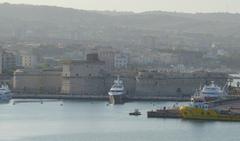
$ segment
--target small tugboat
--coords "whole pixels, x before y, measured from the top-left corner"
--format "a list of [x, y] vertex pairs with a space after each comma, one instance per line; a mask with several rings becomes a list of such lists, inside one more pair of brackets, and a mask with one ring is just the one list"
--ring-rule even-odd
[[5, 102], [9, 102], [11, 100], [12, 96], [11, 92], [8, 86], [9, 85], [3, 84], [5, 85], [1, 85], [0, 90], [0, 103]]
[[134, 112], [129, 113], [129, 115], [136, 116], [142, 115], [141, 114], [141, 112], [137, 109], [135, 109]]
[[212, 80], [210, 85], [204, 85], [204, 86], [201, 90], [201, 88], [196, 90], [196, 91], [193, 97], [191, 97], [191, 101], [193, 101], [195, 99], [204, 99], [206, 101], [213, 101], [218, 99], [226, 95], [226, 92], [223, 90], [218, 86], [214, 84], [214, 80], [213, 82]]
[[118, 75], [117, 80], [114, 80], [114, 83], [109, 92], [108, 92], [110, 104], [122, 104], [124, 103], [123, 98], [125, 94], [125, 89], [123, 83], [122, 79], [121, 81]]

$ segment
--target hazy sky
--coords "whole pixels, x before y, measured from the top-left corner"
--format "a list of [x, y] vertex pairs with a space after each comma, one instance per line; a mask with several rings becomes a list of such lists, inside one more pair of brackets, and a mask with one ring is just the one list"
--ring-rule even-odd
[[236, 12], [240, 13], [240, 0], [0, 0], [0, 2], [19, 3], [31, 4], [40, 5], [54, 5], [58, 6], [75, 8], [79, 9], [94, 10], [107, 10], [128, 11], [132, 11], [139, 12], [153, 10], [169, 11], [192, 12]]

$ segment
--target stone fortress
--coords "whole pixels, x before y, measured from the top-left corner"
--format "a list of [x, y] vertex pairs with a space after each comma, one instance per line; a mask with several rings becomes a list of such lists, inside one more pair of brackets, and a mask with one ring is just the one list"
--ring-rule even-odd
[[105, 91], [105, 66], [105, 62], [99, 60], [97, 55], [93, 54], [88, 54], [87, 56], [87, 60], [85, 61], [78, 61], [76, 60], [66, 61], [63, 63], [62, 82], [62, 91], [60, 92], [67, 94], [72, 94], [97, 95], [102, 95]]
[[223, 73], [209, 72], [204, 72], [202, 71], [189, 73], [167, 72], [148, 72], [142, 71], [144, 72], [139, 72], [136, 78], [136, 94], [140, 96], [148, 96], [148, 95], [152, 96], [179, 97], [189, 96], [194, 94], [195, 90], [201, 86], [205, 85], [206, 83], [210, 83], [211, 81], [215, 81], [215, 83], [222, 87], [226, 84], [228, 76], [228, 75]]
[[14, 92], [19, 93], [42, 94], [59, 94], [72, 95], [95, 96], [107, 96], [107, 93], [111, 87], [118, 74], [124, 82], [127, 92], [128, 97], [183, 97], [192, 95], [196, 89], [208, 82], [213, 81], [220, 86], [224, 86], [226, 83], [228, 78], [228, 74], [222, 73], [210, 72], [206, 72], [202, 71], [189, 73], [172, 72], [142, 71], [131, 71], [127, 70], [121, 71], [113, 71], [108, 69], [107, 65], [104, 61], [100, 60], [97, 53], [92, 53], [87, 55], [86, 60], [73, 60], [63, 61], [63, 66], [61, 70], [27, 70], [27, 69], [15, 71], [13, 81], [13, 88]]

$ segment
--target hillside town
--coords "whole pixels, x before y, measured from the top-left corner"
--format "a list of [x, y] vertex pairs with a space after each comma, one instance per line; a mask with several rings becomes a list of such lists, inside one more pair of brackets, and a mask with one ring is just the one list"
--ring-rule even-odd
[[[240, 57], [239, 46], [239, 35], [237, 31], [238, 27], [238, 19], [240, 16], [227, 13], [211, 14], [198, 14], [176, 13], [156, 11], [157, 12], [145, 12], [141, 13], [88, 11], [76, 10], [66, 8], [24, 5], [17, 5], [5, 3], [0, 4], [0, 18], [5, 19], [0, 25], [0, 70], [0, 82], [8, 85], [15, 94], [45, 94], [50, 95], [57, 94], [66, 95], [99, 96], [106, 96], [114, 80], [119, 76], [123, 79], [129, 97], [188, 97], [194, 94], [195, 89], [211, 81], [215, 81], [218, 85], [223, 86], [230, 81], [229, 74], [236, 74], [240, 71], [239, 62]], [[67, 19], [55, 16], [58, 12], [64, 14]], [[201, 21], [197, 28], [191, 23]], [[7, 19], [3, 13], [10, 13]], [[5, 24], [10, 21], [13, 24]], [[19, 18], [15, 18], [17, 14]]]
[[[225, 70], [218, 71], [209, 69], [195, 68], [193, 65], [191, 69], [186, 69], [184, 65], [171, 65], [172, 61], [168, 62], [168, 67], [161, 66], [161, 65], [149, 68], [144, 66], [144, 61], [135, 62], [131, 54], [113, 48], [109, 46], [98, 46], [91, 48], [58, 47], [46, 49], [42, 46], [32, 45], [25, 45], [22, 50], [17, 52], [9, 49], [3, 48], [1, 50], [1, 73], [1, 83], [7, 83], [12, 89], [15, 94], [49, 95], [60, 94], [67, 95], [92, 96], [107, 97], [107, 93], [111, 87], [113, 80], [119, 75], [125, 84], [128, 97], [136, 98], [161, 97], [190, 97], [198, 87], [207, 83], [207, 82], [214, 81], [219, 85], [224, 86], [227, 82], [229, 78], [230, 70], [223, 71]], [[160, 60], [166, 61], [174, 59], [176, 61], [183, 61], [172, 57], [164, 57]], [[187, 53], [183, 55], [186, 59], [186, 63], [189, 57], [196, 57], [191, 52], [187, 58]], [[72, 53], [65, 52], [62, 50], [72, 50]], [[57, 55], [57, 53], [61, 53], [65, 54], [62, 56]], [[50, 55], [53, 51], [55, 55]], [[146, 59], [151, 59], [151, 57], [146, 57]]]

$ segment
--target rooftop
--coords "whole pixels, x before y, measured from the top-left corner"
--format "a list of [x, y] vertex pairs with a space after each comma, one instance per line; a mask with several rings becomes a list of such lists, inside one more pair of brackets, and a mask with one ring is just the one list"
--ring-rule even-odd
[[65, 60], [64, 59], [63, 64], [69, 65], [70, 64], [105, 64], [105, 62], [103, 61], [98, 61], [84, 60]]

